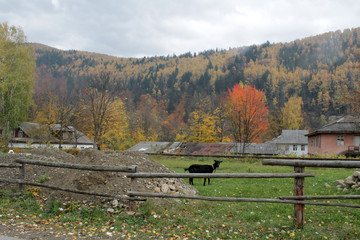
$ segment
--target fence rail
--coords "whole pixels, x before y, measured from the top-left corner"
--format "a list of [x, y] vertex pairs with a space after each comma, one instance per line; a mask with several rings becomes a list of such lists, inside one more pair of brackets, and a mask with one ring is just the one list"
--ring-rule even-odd
[[306, 177], [315, 177], [315, 173], [154, 173], [138, 172], [136, 173], [130, 173], [126, 175], [129, 178], [285, 178]]
[[137, 166], [109, 166], [89, 165], [73, 164], [67, 163], [51, 162], [35, 160], [32, 160], [20, 158], [15, 160], [15, 162], [23, 164], [29, 164], [34, 165], [51, 167], [60, 168], [65, 168], [81, 170], [97, 171], [101, 171], [122, 172], [128, 172], [126, 173], [132, 172], [136, 172], [136, 170]]
[[[193, 195], [173, 194], [153, 193], [147, 192], [129, 191], [126, 193], [130, 196], [133, 196], [157, 198], [176, 198], [191, 199], [200, 200], [213, 201], [236, 202], [255, 202], [270, 203], [293, 204], [311, 205], [326, 206], [350, 207], [355, 208], [360, 208], [359, 204], [334, 203], [318, 202], [305, 201], [295, 200], [286, 200], [267, 198], [247, 198], [225, 197], [217, 197], [203, 196]], [[287, 197], [283, 197], [284, 199]]]
[[293, 160], [275, 159], [263, 159], [262, 162], [263, 165], [282, 166], [306, 167], [314, 167], [335, 168], [359, 168], [360, 166], [360, 161], [350, 161], [330, 160], [317, 161], [309, 160], [303, 160], [297, 159]]
[[[91, 192], [65, 188], [38, 183], [30, 182], [25, 180], [17, 179], [8, 179], [0, 178], [0, 182], [10, 183], [17, 184], [46, 188], [73, 193], [80, 194], [96, 196], [111, 198], [113, 198], [126, 201], [130, 200], [130, 197], [127, 195], [110, 194], [104, 193]], [[141, 198], [137, 198], [136, 201], [146, 201], [146, 199]]]
[[0, 164], [0, 168], [19, 168], [22, 166], [19, 164]]

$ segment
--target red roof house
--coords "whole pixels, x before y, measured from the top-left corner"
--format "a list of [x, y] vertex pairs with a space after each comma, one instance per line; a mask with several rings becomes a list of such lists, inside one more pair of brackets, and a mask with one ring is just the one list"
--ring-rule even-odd
[[308, 138], [308, 152], [310, 155], [321, 154], [342, 154], [350, 150], [354, 150], [358, 151], [360, 144], [360, 119], [356, 118], [352, 116], [346, 116], [338, 119], [306, 135]]

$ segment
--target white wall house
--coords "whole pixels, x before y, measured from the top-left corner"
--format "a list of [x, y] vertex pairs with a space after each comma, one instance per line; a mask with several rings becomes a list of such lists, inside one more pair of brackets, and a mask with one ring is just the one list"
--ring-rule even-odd
[[[48, 131], [48, 126], [41, 125], [37, 123], [23, 122], [19, 128], [13, 129], [12, 137], [9, 143], [9, 148], [42, 148], [49, 147], [60, 148], [60, 144], [62, 149], [73, 149], [77, 148], [78, 149], [93, 148], [93, 141], [87, 138], [86, 135], [72, 127], [73, 126], [64, 127], [60, 130], [60, 124], [54, 124]], [[62, 131], [62, 141], [60, 141], [60, 131]]]
[[298, 156], [305, 155], [309, 154], [308, 153], [308, 141], [307, 136], [304, 136], [309, 133], [307, 130], [282, 130], [282, 132], [280, 136], [270, 141], [271, 143], [275, 143], [277, 148], [276, 153], [280, 155], [287, 155], [294, 154]]

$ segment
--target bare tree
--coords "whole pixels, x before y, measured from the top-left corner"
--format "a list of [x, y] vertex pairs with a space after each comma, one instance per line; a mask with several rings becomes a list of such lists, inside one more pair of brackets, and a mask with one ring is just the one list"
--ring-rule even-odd
[[100, 74], [92, 77], [91, 78], [82, 96], [82, 99], [85, 112], [91, 117], [92, 125], [92, 129], [94, 140], [94, 148], [100, 148], [98, 142], [100, 138], [102, 133], [105, 120], [106, 120], [110, 105], [112, 104], [116, 97], [116, 93], [117, 93], [119, 89], [119, 83], [112, 79], [109, 72], [101, 72]]

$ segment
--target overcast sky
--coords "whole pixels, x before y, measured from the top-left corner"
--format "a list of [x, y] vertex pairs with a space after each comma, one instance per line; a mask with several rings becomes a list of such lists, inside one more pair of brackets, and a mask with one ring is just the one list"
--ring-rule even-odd
[[35, 42], [66, 50], [70, 49], [101, 53], [121, 57], [133, 57], [156, 56], [198, 52], [210, 49], [225, 49], [263, 43], [267, 41], [273, 42], [287, 42], [332, 31], [360, 27], [360, 0], [186, 0], [0, 0], [0, 21], [22, 28], [29, 42]]

